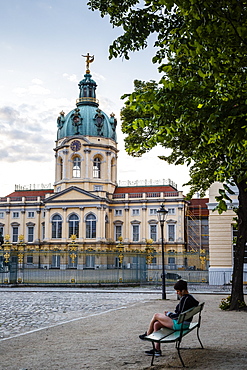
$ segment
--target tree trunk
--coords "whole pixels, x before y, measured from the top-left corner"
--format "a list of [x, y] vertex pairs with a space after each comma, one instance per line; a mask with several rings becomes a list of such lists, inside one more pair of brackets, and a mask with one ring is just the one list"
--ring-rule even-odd
[[233, 274], [232, 283], [231, 301], [230, 310], [238, 310], [242, 307], [243, 308], [244, 297], [243, 290], [243, 273], [244, 259], [245, 247], [247, 239], [247, 185], [245, 180], [240, 182], [236, 184], [239, 190], [239, 197], [238, 195], [239, 203], [239, 207], [237, 212], [238, 218], [238, 229], [237, 238], [234, 256]]

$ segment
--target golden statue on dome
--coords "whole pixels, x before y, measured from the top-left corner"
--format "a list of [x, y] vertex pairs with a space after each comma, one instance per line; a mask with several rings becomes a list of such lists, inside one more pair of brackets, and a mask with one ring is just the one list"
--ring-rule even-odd
[[89, 54], [88, 52], [87, 55], [81, 55], [86, 58], [86, 74], [90, 74], [89, 65], [91, 63], [94, 61], [94, 56], [95, 55], [91, 56]]

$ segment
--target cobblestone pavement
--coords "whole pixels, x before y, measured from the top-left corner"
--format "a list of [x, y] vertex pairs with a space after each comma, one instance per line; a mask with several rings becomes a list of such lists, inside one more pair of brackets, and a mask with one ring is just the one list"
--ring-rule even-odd
[[0, 294], [1, 298], [0, 307], [1, 312], [0, 321], [0, 339], [9, 338], [18, 334], [47, 327], [78, 318], [87, 316], [119, 308], [128, 306], [134, 303], [151, 299], [156, 299], [160, 297], [160, 293], [155, 294], [139, 293], [132, 294], [125, 292], [90, 292], [64, 291], [60, 290], [54, 291], [5, 291], [1, 289]]
[[[161, 288], [152, 287], [113, 289], [93, 289], [73, 288], [69, 289], [59, 288], [46, 288], [36, 287], [28, 288], [0, 288], [0, 295], [1, 299], [0, 304], [0, 340], [12, 337], [19, 334], [47, 327], [71, 320], [119, 308], [128, 306], [137, 302], [161, 298]], [[215, 287], [190, 285], [190, 290], [192, 294], [201, 292], [211, 294], [221, 293], [226, 294], [230, 293], [230, 287]], [[168, 294], [175, 294], [172, 286], [166, 288]]]

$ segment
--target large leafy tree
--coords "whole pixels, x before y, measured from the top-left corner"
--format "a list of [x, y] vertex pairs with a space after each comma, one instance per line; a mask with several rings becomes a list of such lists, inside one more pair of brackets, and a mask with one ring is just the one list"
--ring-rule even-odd
[[247, 240], [247, 107], [247, 83], [246, 79], [247, 57], [247, 1], [235, 0], [148, 0], [92, 0], [87, 3], [92, 10], [98, 9], [101, 13], [102, 17], [108, 15], [113, 27], [122, 27], [124, 33], [114, 41], [110, 48], [110, 58], [122, 56], [128, 59], [130, 52], [145, 48], [148, 44], [148, 37], [154, 33], [156, 37], [153, 61], [161, 74], [160, 82], [134, 81], [134, 92], [124, 96], [125, 102], [122, 111], [122, 131], [127, 134], [125, 141], [127, 153], [136, 156], [140, 156], [158, 144], [171, 150], [169, 155], [160, 157], [170, 163], [190, 165], [190, 197], [196, 192], [204, 193], [215, 180], [224, 183], [224, 190], [217, 196], [219, 213], [226, 210], [226, 200], [230, 200], [231, 189], [228, 185], [234, 183], [239, 189], [239, 207], [237, 211], [238, 233], [235, 252], [230, 309], [239, 309], [244, 305], [243, 284], [243, 275], [244, 253]]

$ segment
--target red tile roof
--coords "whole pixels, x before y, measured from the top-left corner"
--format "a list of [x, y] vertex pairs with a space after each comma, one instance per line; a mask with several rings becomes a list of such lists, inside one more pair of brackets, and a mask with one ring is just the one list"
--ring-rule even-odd
[[121, 187], [117, 187], [115, 190], [114, 194], [119, 193], [137, 193], [156, 192], [177, 192], [177, 190], [171, 186], [169, 185], [159, 185], [157, 186], [137, 186]]
[[34, 196], [45, 196], [45, 194], [53, 194], [54, 192], [54, 190], [52, 189], [46, 189], [44, 190], [26, 190], [16, 191], [6, 196], [7, 197], [17, 197]]

